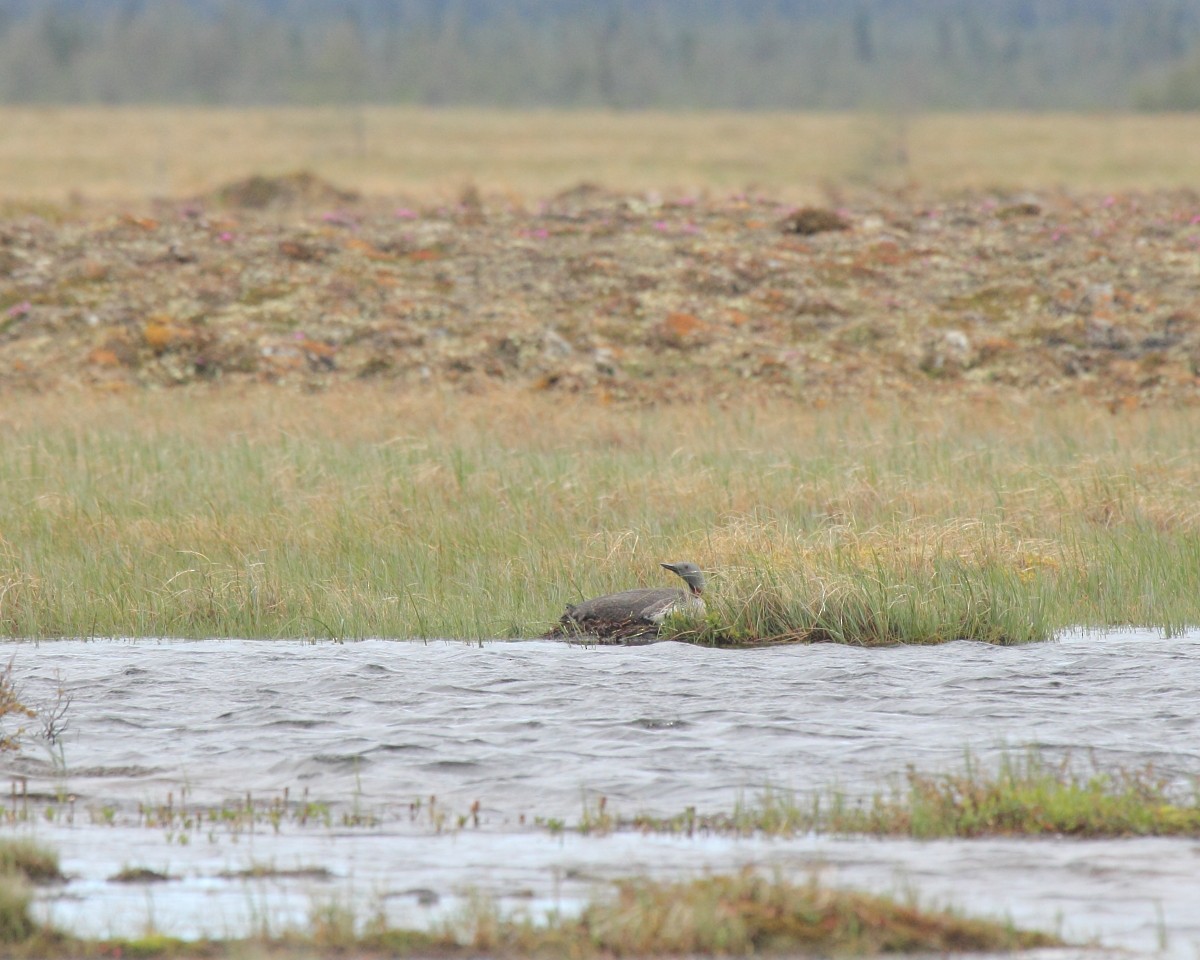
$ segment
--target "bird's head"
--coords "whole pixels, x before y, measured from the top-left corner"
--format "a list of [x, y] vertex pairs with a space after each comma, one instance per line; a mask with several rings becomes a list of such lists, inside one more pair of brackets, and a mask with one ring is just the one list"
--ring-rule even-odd
[[689, 562], [679, 562], [675, 563], [660, 563], [662, 567], [679, 575], [688, 585], [692, 593], [698, 596], [703, 592], [706, 584], [704, 574], [696, 564]]

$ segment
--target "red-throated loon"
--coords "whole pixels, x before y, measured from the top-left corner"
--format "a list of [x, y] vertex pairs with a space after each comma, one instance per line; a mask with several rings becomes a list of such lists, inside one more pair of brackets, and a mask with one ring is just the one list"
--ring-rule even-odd
[[688, 586], [688, 590], [673, 588], [652, 588], [628, 590], [587, 600], [577, 605], [569, 605], [552, 635], [589, 635], [602, 638], [629, 639], [653, 636], [662, 620], [670, 613], [681, 612], [702, 616], [706, 608], [701, 595], [705, 587], [705, 578], [699, 567], [691, 562], [660, 563], [663, 568], [678, 574]]

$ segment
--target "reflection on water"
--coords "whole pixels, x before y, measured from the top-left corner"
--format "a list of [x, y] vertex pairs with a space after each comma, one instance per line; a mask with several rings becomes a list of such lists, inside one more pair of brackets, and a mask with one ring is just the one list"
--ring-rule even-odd
[[[60, 773], [35, 748], [3, 761], [7, 774], [28, 777], [28, 789], [76, 798], [32, 832], [61, 851], [74, 882], [45, 896], [44, 909], [79, 933], [137, 932], [147, 924], [181, 935], [237, 933], [264, 922], [302, 921], [314, 898], [351, 890], [361, 904], [378, 904], [399, 921], [420, 923], [453, 907], [464, 888], [478, 887], [524, 906], [570, 905], [599, 880], [631, 872], [673, 873], [752, 862], [804, 873], [820, 867], [829, 881], [891, 891], [910, 885], [932, 899], [1053, 929], [1137, 949], [1153, 952], [1166, 925], [1171, 952], [1191, 957], [1200, 941], [1200, 846], [1190, 840], [922, 842], [804, 837], [788, 840], [547, 835], [535, 820], [579, 820], [585, 802], [603, 796], [621, 814], [724, 810], [762, 788], [872, 790], [910, 763], [927, 772], [957, 767], [966, 748], [986, 762], [1005, 749], [1035, 744], [1051, 757], [1070, 752], [1124, 767], [1146, 763], [1182, 780], [1200, 773], [1200, 634], [1167, 640], [1139, 631], [1017, 648], [960, 643], [933, 648], [858, 649], [822, 645], [727, 653], [674, 644], [598, 649], [551, 643], [425, 644], [372, 641], [342, 645], [281, 642], [62, 642], [16, 647], [15, 672], [29, 700], [49, 700], [60, 677], [72, 696]], [[141, 804], [201, 807], [282, 797], [322, 804], [303, 825], [286, 816], [278, 829], [261, 819], [254, 829], [146, 827]], [[249, 880], [221, 877], [254, 864], [329, 868], [335, 877]], [[148, 866], [180, 878], [151, 888], [107, 883], [105, 878], [128, 865]]]

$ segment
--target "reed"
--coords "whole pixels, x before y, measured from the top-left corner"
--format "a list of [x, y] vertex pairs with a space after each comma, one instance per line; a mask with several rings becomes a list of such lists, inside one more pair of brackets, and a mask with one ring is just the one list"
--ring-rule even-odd
[[970, 403], [804, 410], [795, 406], [618, 408], [518, 391], [483, 396], [397, 395], [372, 387], [307, 396], [265, 390], [233, 394], [185, 392], [71, 401], [10, 396], [0, 414], [0, 633], [12, 637], [96, 636], [381, 637], [486, 639], [540, 635], [569, 602], [615, 589], [666, 583], [658, 560], [691, 558], [711, 573], [710, 614], [703, 623], [675, 622], [667, 627], [678, 638], [716, 645], [818, 640], [865, 644], [973, 639], [1006, 644], [1047, 638], [1061, 628], [1135, 624], [1177, 630], [1200, 623], [1200, 436], [1187, 410], [1131, 411], [1118, 416], [1082, 404], [1043, 411]]

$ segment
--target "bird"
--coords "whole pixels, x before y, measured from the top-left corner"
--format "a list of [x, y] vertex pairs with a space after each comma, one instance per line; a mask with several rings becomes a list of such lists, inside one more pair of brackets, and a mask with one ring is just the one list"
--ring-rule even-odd
[[696, 616], [704, 615], [705, 605], [702, 595], [706, 585], [704, 574], [696, 564], [689, 562], [662, 563], [660, 566], [675, 573], [686, 582], [688, 590], [670, 587], [634, 589], [597, 597], [568, 607], [549, 637], [585, 635], [612, 641], [647, 639], [655, 636], [663, 619], [671, 613], [684, 612]]

